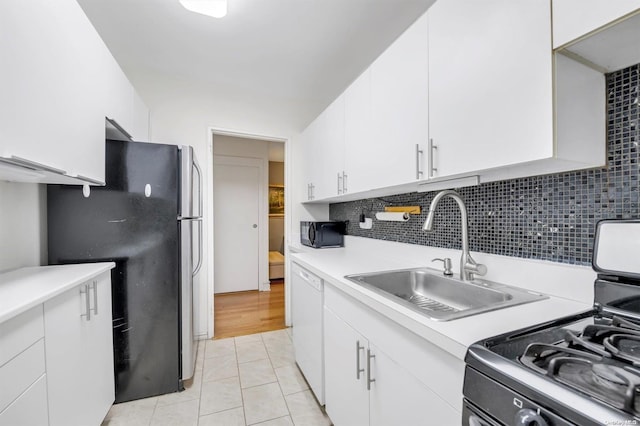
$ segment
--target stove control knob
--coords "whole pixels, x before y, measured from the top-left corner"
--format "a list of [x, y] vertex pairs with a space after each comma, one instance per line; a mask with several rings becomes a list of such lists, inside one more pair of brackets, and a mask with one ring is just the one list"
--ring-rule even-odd
[[547, 422], [540, 414], [533, 410], [524, 408], [518, 411], [515, 416], [514, 423], [517, 426], [548, 426]]

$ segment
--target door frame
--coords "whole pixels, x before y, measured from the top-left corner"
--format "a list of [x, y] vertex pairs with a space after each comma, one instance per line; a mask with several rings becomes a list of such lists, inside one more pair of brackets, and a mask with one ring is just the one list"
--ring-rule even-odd
[[[206, 196], [206, 212], [208, 219], [204, 219], [207, 225], [205, 236], [207, 243], [207, 298], [207, 337], [210, 339], [214, 337], [214, 258], [215, 254], [214, 247], [214, 206], [212, 193], [213, 187], [213, 145], [215, 136], [228, 136], [273, 142], [279, 142], [284, 143], [285, 157], [285, 257], [285, 312], [285, 326], [291, 326], [290, 303], [291, 292], [290, 286], [286, 284], [289, 280], [289, 264], [288, 260], [289, 252], [288, 245], [290, 229], [291, 211], [290, 178], [291, 158], [289, 138], [270, 135], [251, 133], [242, 131], [216, 127], [207, 127], [207, 152], [206, 175], [208, 192]], [[268, 280], [268, 245], [258, 255], [265, 258], [259, 262], [267, 265], [267, 282]], [[268, 214], [265, 214], [265, 226], [268, 227]]]

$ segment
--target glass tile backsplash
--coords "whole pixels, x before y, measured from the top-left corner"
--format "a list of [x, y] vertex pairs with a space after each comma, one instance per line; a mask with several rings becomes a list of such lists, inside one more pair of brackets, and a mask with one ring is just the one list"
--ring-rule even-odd
[[[540, 259], [572, 264], [588, 265], [591, 261], [595, 225], [598, 220], [608, 218], [639, 218], [638, 195], [640, 116], [640, 64], [607, 75], [607, 154], [608, 166], [604, 168], [486, 183], [478, 186], [457, 189], [467, 205], [469, 217], [470, 250], [515, 257]], [[347, 234], [377, 239], [448, 248], [460, 248], [460, 215], [456, 203], [447, 196], [438, 206], [433, 232], [427, 233], [422, 228], [431, 200], [437, 192], [405, 194], [340, 203], [330, 204], [330, 220], [348, 220]], [[411, 215], [409, 222], [383, 222], [375, 220], [375, 213], [395, 205], [422, 205], [422, 215]], [[374, 220], [373, 230], [362, 230], [358, 224], [361, 212]]]

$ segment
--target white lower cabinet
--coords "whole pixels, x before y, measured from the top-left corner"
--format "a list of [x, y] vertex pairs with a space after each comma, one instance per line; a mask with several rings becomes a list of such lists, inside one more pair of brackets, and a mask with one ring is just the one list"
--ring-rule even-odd
[[347, 324], [339, 318], [330, 310], [325, 307], [324, 311], [325, 391], [326, 411], [335, 426], [362, 426], [369, 425], [369, 395], [367, 391], [365, 358], [368, 341]]
[[42, 426], [48, 424], [47, 401], [47, 386], [46, 375], [43, 375], [22, 394], [7, 407], [4, 411], [0, 412], [0, 425], [13, 426]]
[[357, 331], [325, 305], [324, 317], [325, 339], [325, 396], [327, 413], [336, 426], [381, 425], [449, 425], [460, 424], [460, 413], [452, 407], [431, 389], [419, 380], [406, 366], [399, 363], [386, 354], [382, 349]]
[[0, 426], [40, 426], [48, 423], [44, 338], [42, 304], [0, 324]]
[[102, 422], [114, 400], [113, 354], [112, 331], [111, 290], [109, 274], [107, 273], [80, 285], [44, 303], [44, 315], [48, 396], [49, 404], [49, 422], [50, 426], [98, 425]]

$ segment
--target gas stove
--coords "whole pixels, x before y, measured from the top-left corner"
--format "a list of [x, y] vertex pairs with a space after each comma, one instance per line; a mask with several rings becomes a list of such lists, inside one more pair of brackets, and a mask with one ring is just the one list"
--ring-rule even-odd
[[[502, 335], [476, 343], [469, 348], [466, 359], [463, 424], [472, 426], [528, 425], [533, 426], [558, 425], [640, 425], [640, 273], [640, 267], [629, 253], [640, 253], [640, 221], [602, 221], [597, 226], [593, 266], [599, 274], [595, 286], [595, 304], [590, 311]], [[622, 262], [618, 256], [628, 256]]]

